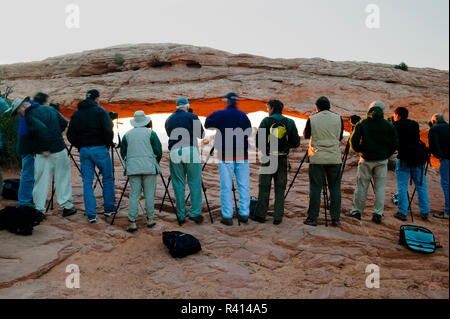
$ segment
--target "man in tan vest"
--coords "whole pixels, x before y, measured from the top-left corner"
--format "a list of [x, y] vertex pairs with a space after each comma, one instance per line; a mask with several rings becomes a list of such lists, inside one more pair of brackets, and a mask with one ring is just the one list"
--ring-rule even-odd
[[342, 160], [340, 146], [340, 142], [343, 136], [343, 120], [339, 115], [330, 111], [330, 102], [327, 97], [321, 96], [316, 103], [316, 113], [308, 119], [303, 135], [305, 139], [310, 139], [308, 152], [309, 162], [310, 198], [308, 216], [304, 223], [311, 226], [317, 226], [317, 218], [319, 213], [321, 201], [321, 191], [326, 177], [330, 194], [330, 207], [333, 226], [338, 226], [340, 217], [341, 207], [341, 168]]

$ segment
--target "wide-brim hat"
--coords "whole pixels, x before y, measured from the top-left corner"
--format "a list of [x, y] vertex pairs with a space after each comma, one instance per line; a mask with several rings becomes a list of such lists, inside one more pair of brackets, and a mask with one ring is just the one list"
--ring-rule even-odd
[[149, 124], [151, 120], [150, 116], [146, 116], [144, 112], [145, 111], [136, 111], [134, 115], [134, 118], [130, 120], [131, 125], [134, 127], [144, 127]]
[[30, 97], [29, 96], [22, 98], [18, 98], [14, 99], [11, 109], [12, 109], [11, 115], [12, 113], [13, 117], [17, 112], [17, 111], [24, 102], [26, 102], [30, 101]]
[[11, 107], [7, 101], [2, 97], [0, 97], [0, 115], [2, 115], [4, 113], [9, 111], [10, 109], [11, 111]]

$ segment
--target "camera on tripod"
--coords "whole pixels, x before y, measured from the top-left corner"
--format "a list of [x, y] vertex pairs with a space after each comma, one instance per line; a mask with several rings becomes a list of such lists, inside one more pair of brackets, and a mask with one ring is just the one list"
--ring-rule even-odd
[[353, 115], [350, 117], [350, 121], [352, 126], [352, 132], [354, 128], [357, 124], [357, 123], [361, 121], [361, 117], [357, 115]]
[[112, 121], [116, 120], [117, 118], [118, 120], [118, 113], [110, 111], [111, 112], [108, 112], [109, 115]]

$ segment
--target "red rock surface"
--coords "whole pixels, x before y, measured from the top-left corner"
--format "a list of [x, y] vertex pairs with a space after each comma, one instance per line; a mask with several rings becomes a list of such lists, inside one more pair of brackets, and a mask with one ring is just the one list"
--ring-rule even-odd
[[[220, 224], [220, 187], [216, 164], [208, 164], [203, 176], [215, 222], [212, 226], [207, 219], [199, 226], [190, 221], [180, 229], [167, 200], [161, 214], [157, 213], [157, 227], [147, 230], [142, 214], [138, 220], [139, 231], [132, 235], [125, 232], [127, 221], [127, 192], [115, 225], [111, 226], [101, 217], [96, 225], [89, 225], [83, 214], [82, 184], [78, 172], [72, 164], [72, 180], [75, 205], [81, 210], [77, 215], [65, 219], [60, 216], [62, 210], [56, 206], [42, 225], [36, 227], [34, 235], [26, 239], [0, 231], [0, 298], [81, 298], [404, 298], [449, 298], [449, 222], [432, 218], [424, 223], [418, 216], [417, 201], [413, 205], [415, 223], [431, 229], [444, 247], [432, 255], [420, 255], [398, 245], [399, 228], [403, 223], [391, 217], [397, 210], [389, 198], [396, 191], [395, 176], [390, 172], [386, 192], [385, 217], [381, 225], [372, 224], [373, 194], [369, 189], [367, 207], [362, 222], [343, 216], [340, 228], [324, 227], [323, 209], [317, 229], [303, 225], [308, 204], [307, 164], [303, 169], [287, 199], [284, 222], [277, 227], [272, 224], [272, 205], [269, 211], [268, 223], [262, 225], [251, 221], [248, 225], [228, 227]], [[291, 114], [306, 116], [312, 113], [312, 105], [319, 95], [329, 95], [336, 111], [346, 116], [353, 114], [363, 115], [370, 100], [381, 99], [392, 108], [401, 105], [408, 106], [413, 118], [419, 119], [425, 136], [426, 123], [433, 112], [448, 112], [448, 72], [428, 69], [412, 69], [406, 73], [386, 65], [350, 62], [332, 62], [319, 59], [274, 60], [246, 55], [234, 55], [210, 49], [173, 45], [141, 45], [93, 51], [38, 62], [5, 66], [7, 77], [14, 86], [13, 97], [32, 94], [39, 90], [49, 92], [55, 102], [62, 103], [64, 113], [68, 116], [87, 90], [96, 86], [102, 93], [102, 104], [110, 110], [119, 111], [121, 116], [130, 116], [137, 108], [152, 112], [166, 112], [173, 109], [173, 101], [180, 96], [190, 97], [195, 111], [203, 116], [223, 106], [220, 97], [232, 89], [247, 99], [240, 106], [247, 111], [264, 110], [264, 101], [272, 97], [282, 98]], [[166, 230], [181, 230], [195, 235], [202, 242], [203, 250], [199, 254], [180, 260], [171, 258], [161, 240], [161, 233]], [[350, 154], [342, 185], [343, 213], [351, 208], [356, 175], [357, 156]], [[443, 201], [438, 169], [432, 167], [427, 178], [432, 212], [442, 211]], [[81, 289], [66, 289], [65, 284], [67, 264], [79, 264], [81, 272]], [[378, 290], [365, 288], [367, 264], [378, 264], [381, 272], [381, 286]], [[308, 143], [302, 140], [301, 147], [290, 155], [289, 182], [293, 176], [306, 149]], [[251, 194], [257, 197], [258, 164], [251, 165]], [[126, 181], [117, 160], [117, 197]], [[167, 152], [162, 159], [163, 175], [169, 176]], [[158, 210], [164, 189], [159, 180], [156, 201]], [[118, 67], [113, 61], [116, 53], [122, 53], [125, 63]], [[27, 256], [26, 251], [42, 251], [37, 258]], [[18, 171], [7, 171], [4, 178], [18, 176]], [[97, 188], [96, 196], [101, 206], [101, 192]], [[155, 60], [167, 63], [155, 68]], [[6, 201], [2, 205], [15, 203]]]

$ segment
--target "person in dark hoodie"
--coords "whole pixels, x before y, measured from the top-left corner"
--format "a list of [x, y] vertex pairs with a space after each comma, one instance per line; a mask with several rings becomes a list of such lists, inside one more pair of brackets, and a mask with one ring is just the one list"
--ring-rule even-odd
[[350, 145], [353, 150], [360, 155], [360, 161], [358, 165], [357, 176], [357, 185], [354, 193], [353, 206], [352, 210], [344, 215], [360, 220], [366, 204], [366, 198], [369, 184], [372, 178], [374, 183], [375, 201], [372, 221], [377, 224], [381, 223], [384, 210], [385, 192], [385, 188], [387, 180], [388, 164], [388, 160], [397, 149], [399, 144], [397, 131], [393, 124], [384, 119], [384, 115], [383, 111], [386, 107], [382, 102], [377, 101], [370, 104], [366, 119], [359, 122], [355, 127], [350, 137]]
[[398, 205], [398, 212], [393, 216], [403, 221], [407, 220], [409, 202], [408, 191], [408, 185], [410, 176], [414, 182], [418, 195], [419, 206], [422, 219], [426, 220], [430, 211], [426, 180], [424, 167], [426, 163], [416, 157], [418, 157], [417, 151], [420, 146], [420, 135], [419, 124], [415, 121], [408, 119], [408, 110], [404, 107], [397, 107], [394, 112], [394, 125], [397, 130], [399, 139], [398, 158], [396, 165], [396, 169]]
[[97, 215], [96, 208], [97, 204], [92, 185], [96, 166], [98, 167], [102, 175], [104, 207], [104, 215], [108, 217], [112, 215], [115, 211], [115, 190], [111, 158], [109, 152], [109, 147], [113, 146], [113, 123], [107, 111], [98, 104], [100, 94], [98, 90], [93, 89], [87, 92], [86, 99], [82, 101], [78, 104], [78, 109], [72, 115], [67, 134], [68, 139], [71, 144], [79, 149], [80, 154], [81, 172], [83, 183], [83, 190], [85, 209], [85, 213], [90, 223], [95, 223]]
[[25, 108], [24, 113], [29, 131], [34, 153], [36, 154], [35, 160], [34, 173], [35, 181], [33, 191], [33, 200], [35, 208], [43, 214], [46, 212], [45, 205], [49, 189], [51, 176], [53, 175], [57, 201], [62, 208], [64, 217], [75, 214], [77, 211], [72, 202], [72, 195], [70, 165], [65, 143], [62, 133], [67, 127], [68, 121], [56, 110], [50, 106], [38, 104], [38, 96], [44, 97], [43, 93], [39, 93], [34, 99], [33, 103], [24, 105]]
[[237, 183], [239, 195], [239, 220], [244, 223], [248, 222], [250, 199], [250, 188], [248, 154], [248, 137], [252, 132], [251, 123], [245, 112], [241, 111], [237, 108], [238, 98], [236, 93], [231, 92], [226, 95], [225, 100], [227, 104], [226, 109], [214, 112], [205, 120], [205, 128], [216, 129], [217, 131], [214, 144], [219, 160], [219, 170], [221, 186], [222, 219], [221, 223], [229, 226], [233, 226], [233, 175], [235, 175]]
[[444, 194], [445, 202], [445, 209], [443, 213], [434, 213], [433, 216], [440, 219], [449, 219], [449, 124], [446, 122], [443, 114], [434, 114], [431, 120], [431, 128], [429, 132], [429, 144], [431, 153], [440, 160], [440, 168], [441, 186], [443, 190]]

